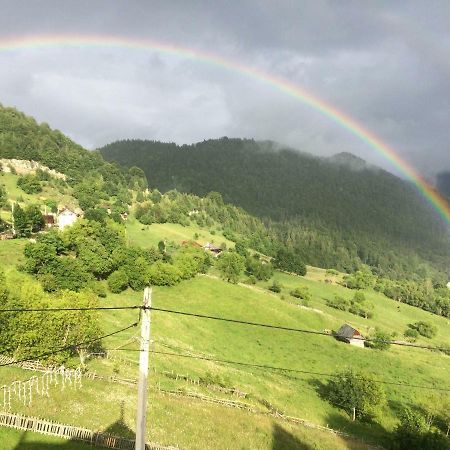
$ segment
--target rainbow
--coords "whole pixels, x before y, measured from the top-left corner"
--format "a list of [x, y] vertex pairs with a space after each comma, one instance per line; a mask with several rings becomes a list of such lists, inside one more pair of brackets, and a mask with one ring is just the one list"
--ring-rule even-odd
[[332, 105], [327, 103], [303, 89], [280, 77], [266, 73], [258, 69], [208, 52], [150, 40], [116, 36], [92, 35], [31, 35], [33, 36], [0, 38], [0, 52], [34, 49], [57, 48], [61, 47], [70, 48], [101, 48], [141, 50], [152, 51], [210, 64], [237, 73], [264, 83], [300, 101], [334, 122], [361, 140], [380, 154], [412, 183], [425, 200], [430, 204], [450, 229], [450, 204], [406, 161], [397, 154], [391, 147], [354, 119]]

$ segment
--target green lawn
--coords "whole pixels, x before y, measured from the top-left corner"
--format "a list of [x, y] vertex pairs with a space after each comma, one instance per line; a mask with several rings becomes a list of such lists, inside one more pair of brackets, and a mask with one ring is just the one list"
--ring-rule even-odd
[[[385, 352], [356, 348], [336, 341], [330, 337], [282, 331], [170, 314], [154, 311], [152, 315], [151, 348], [157, 352], [178, 353], [288, 368], [312, 373], [276, 371], [154, 353], [150, 355], [148, 440], [190, 448], [327, 449], [368, 448], [355, 440], [350, 442], [329, 433], [292, 425], [272, 417], [207, 403], [188, 397], [167, 395], [156, 390], [157, 385], [168, 390], [183, 389], [221, 398], [236, 399], [228, 394], [169, 378], [164, 372], [188, 375], [192, 378], [204, 377], [209, 372], [222, 378], [225, 383], [249, 394], [245, 400], [258, 410], [268, 411], [261, 401], [267, 401], [287, 414], [305, 419], [313, 423], [342, 430], [371, 442], [387, 443], [397, 421], [399, 406], [434, 401], [440, 405], [445, 396], [423, 389], [386, 385], [387, 402], [376, 424], [352, 423], [345, 414], [329, 405], [318, 393], [320, 387], [328, 378], [314, 373], [331, 373], [350, 367], [369, 371], [379, 380], [420, 385], [447, 387], [450, 358], [442, 353], [403, 347], [393, 347]], [[254, 286], [232, 285], [214, 277], [200, 276], [169, 288], [153, 287], [153, 305], [157, 307], [319, 331], [336, 329], [346, 321], [366, 334], [377, 327], [402, 335], [409, 322], [430, 320], [439, 329], [436, 338], [420, 342], [429, 345], [450, 344], [450, 325], [448, 320], [391, 300], [373, 291], [364, 292], [375, 307], [373, 319], [365, 319], [325, 306], [326, 299], [338, 295], [350, 298], [355, 292], [336, 284], [323, 282], [326, 278], [338, 281], [340, 276], [330, 277], [321, 269], [310, 268], [307, 277], [300, 277], [277, 272], [274, 278], [282, 284], [282, 293], [275, 295], [267, 290], [268, 282], [261, 282]], [[99, 381], [83, 380], [82, 390], [51, 388], [50, 398], [40, 398], [29, 407], [14, 399], [13, 411], [95, 429], [101, 429], [128, 435], [134, 427], [136, 387]], [[199, 243], [211, 238], [205, 230], [172, 224], [154, 225], [142, 230], [142, 225], [129, 221], [127, 227], [129, 241], [142, 246], [154, 245], [163, 238], [179, 241], [193, 238], [189, 234], [199, 233]], [[138, 377], [138, 351], [116, 351], [119, 360], [92, 359], [90, 369], [102, 374], [116, 374], [122, 378]], [[11, 265], [18, 263], [25, 240], [0, 242], [0, 262], [10, 268], [8, 275], [16, 286], [27, 276], [14, 271]], [[139, 318], [136, 310], [99, 312], [105, 334], [135, 322]], [[133, 328], [103, 341], [105, 349], [123, 348], [138, 349], [139, 328]], [[142, 303], [142, 293], [128, 290], [120, 295], [111, 294], [100, 302], [105, 305], [134, 305]], [[31, 377], [32, 373], [4, 366], [0, 371], [0, 385]], [[298, 286], [307, 286], [313, 296], [309, 306], [304, 308], [288, 292]]]

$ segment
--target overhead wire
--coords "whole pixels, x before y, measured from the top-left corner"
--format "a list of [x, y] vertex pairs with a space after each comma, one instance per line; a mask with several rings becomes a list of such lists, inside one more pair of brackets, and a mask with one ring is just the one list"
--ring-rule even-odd
[[[330, 378], [337, 377], [337, 373], [321, 372], [317, 372], [306, 370], [288, 368], [284, 367], [261, 364], [249, 363], [245, 362], [201, 356], [176, 353], [154, 350], [149, 350], [150, 353], [176, 357], [200, 360], [248, 367], [273, 371], [287, 372], [325, 377]], [[419, 385], [408, 383], [397, 382], [385, 380], [373, 379], [372, 381], [376, 383], [402, 387], [415, 388], [429, 390], [434, 390], [446, 392], [450, 392], [450, 388], [437, 387], [428, 385]], [[143, 350], [137, 349], [131, 349], [121, 348], [114, 350], [123, 351], [129, 351], [140, 352]]]
[[[163, 308], [153, 307], [149, 307], [138, 305], [130, 306], [94, 307], [79, 307], [57, 308], [34, 308], [0, 309], [0, 313], [18, 313], [37, 312], [41, 313], [54, 312], [77, 311], [97, 311], [120, 310], [149, 310], [185, 316], [219, 321], [238, 324], [265, 328], [284, 331], [331, 337], [336, 338], [336, 334], [323, 331], [303, 329], [271, 324], [256, 322], [224, 317], [215, 316], [189, 312]], [[380, 343], [398, 346], [429, 350], [435, 350], [445, 352], [449, 352], [450, 348], [425, 345], [402, 341], [377, 339], [378, 338], [368, 338], [360, 336], [354, 336], [352, 339], [363, 341]]]
[[[153, 306], [151, 307], [141, 307], [144, 309], [191, 317], [207, 319], [232, 323], [253, 326], [271, 329], [308, 334], [318, 335], [336, 338], [336, 334], [323, 331], [302, 329], [271, 324], [248, 321], [237, 319], [214, 316], [188, 312], [162, 308], [153, 307]], [[373, 342], [421, 349], [445, 351], [446, 352], [450, 351], [450, 349], [444, 347], [430, 346], [406, 342], [402, 342], [391, 340], [387, 340], [372, 338], [367, 338], [355, 336], [352, 339], [369, 342]]]

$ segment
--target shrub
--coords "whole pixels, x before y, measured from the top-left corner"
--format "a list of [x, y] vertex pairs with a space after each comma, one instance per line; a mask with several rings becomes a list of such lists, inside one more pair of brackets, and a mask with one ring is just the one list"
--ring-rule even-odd
[[257, 281], [255, 276], [251, 275], [250, 275], [245, 282], [246, 284], [255, 285], [256, 285]]
[[129, 282], [127, 274], [122, 270], [120, 269], [110, 274], [107, 280], [109, 290], [113, 293], [119, 293], [125, 290], [128, 286], [128, 282]]
[[291, 291], [290, 290], [290, 295], [295, 298], [300, 299], [302, 299], [304, 304], [307, 305], [308, 303], [311, 299], [311, 295], [309, 291], [308, 287], [304, 286], [302, 287], [298, 287]]
[[435, 337], [437, 333], [437, 329], [435, 326], [428, 322], [422, 321], [420, 321], [413, 324], [408, 325], [411, 329], [415, 329], [421, 335], [427, 338], [431, 338]]
[[327, 306], [340, 310], [345, 311], [350, 307], [350, 302], [346, 299], [342, 297], [338, 296], [335, 296], [334, 299], [327, 299], [326, 302]]
[[352, 417], [355, 410], [355, 418], [365, 420], [374, 418], [379, 408], [385, 401], [385, 394], [381, 385], [375, 382], [372, 377], [362, 372], [357, 372], [350, 369], [339, 373], [328, 382], [325, 397], [332, 405], [345, 411]]
[[356, 291], [353, 298], [353, 301], [357, 303], [361, 303], [365, 301], [366, 299], [364, 293], [360, 291]]
[[373, 317], [373, 311], [374, 307], [373, 304], [367, 302], [361, 303], [363, 304], [352, 303], [348, 311], [354, 314], [364, 318], [369, 319]]
[[391, 337], [387, 332], [380, 330], [376, 330], [373, 336], [371, 336], [370, 341], [366, 341], [366, 346], [374, 349], [381, 350], [385, 350], [389, 349], [391, 344], [387, 341], [390, 341]]
[[30, 175], [24, 175], [26, 176], [21, 176], [17, 181], [17, 186], [21, 188], [22, 190], [28, 194], [33, 194], [38, 193], [42, 191], [42, 187], [39, 181], [36, 176]]
[[339, 275], [339, 272], [337, 270], [333, 269], [326, 269], [326, 274], [329, 275]]
[[282, 288], [281, 287], [280, 283], [278, 281], [274, 280], [272, 284], [268, 288], [269, 290], [275, 293], [280, 293]]
[[150, 267], [149, 274], [149, 278], [150, 284], [160, 286], [171, 286], [176, 284], [180, 281], [181, 277], [181, 273], [177, 268], [170, 264], [163, 262], [158, 261]]
[[447, 437], [440, 433], [430, 431], [427, 422], [420, 412], [407, 408], [402, 413], [400, 419], [400, 423], [394, 431], [393, 438], [392, 449], [399, 450], [420, 450], [424, 449], [437, 450], [450, 450], [450, 443]]
[[419, 332], [415, 329], [409, 328], [404, 332], [404, 337], [410, 342], [415, 342], [419, 336]]

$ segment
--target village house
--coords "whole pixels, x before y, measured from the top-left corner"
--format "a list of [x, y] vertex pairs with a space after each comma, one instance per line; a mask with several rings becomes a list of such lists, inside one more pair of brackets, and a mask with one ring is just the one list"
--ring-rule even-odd
[[62, 230], [67, 226], [70, 226], [74, 224], [78, 218], [78, 215], [73, 211], [66, 207], [60, 211], [57, 216], [57, 220], [59, 229]]
[[218, 257], [223, 250], [222, 249], [222, 248], [214, 246], [212, 243], [207, 242], [203, 247], [204, 251], [208, 251], [214, 255], [212, 256]]
[[343, 324], [335, 334], [336, 339], [350, 344], [356, 346], [364, 348], [364, 339], [360, 332], [356, 329], [347, 324]]

